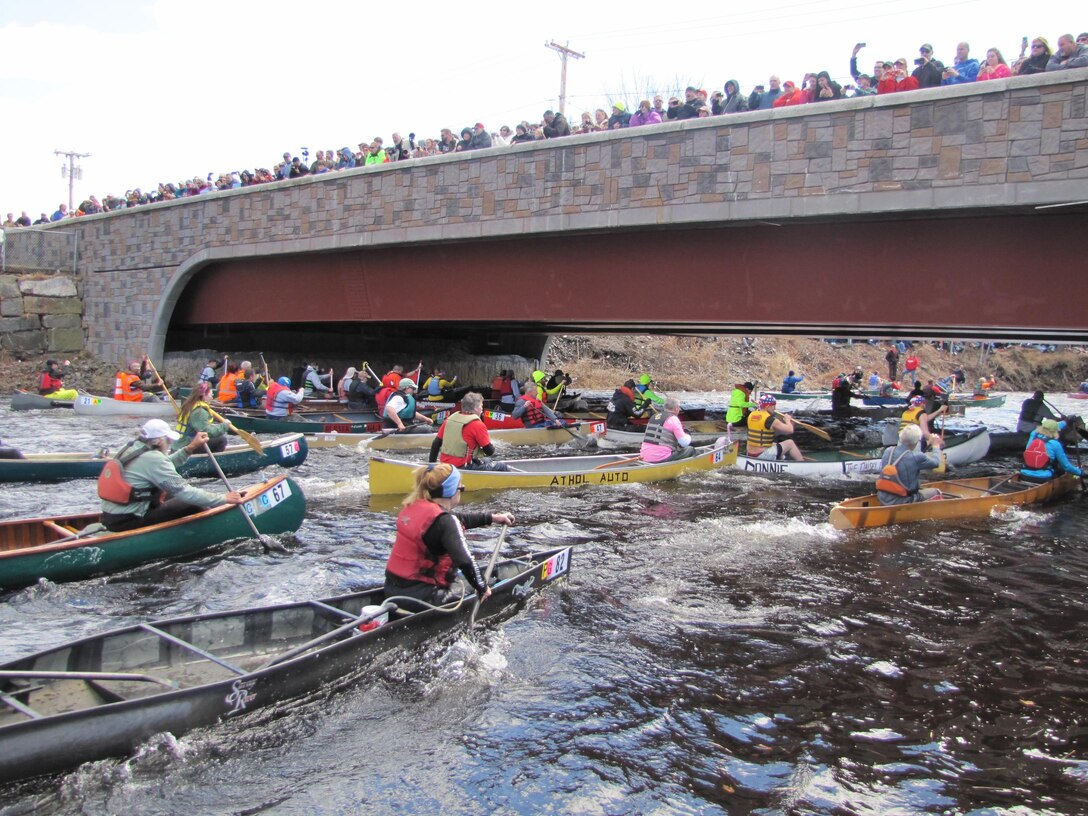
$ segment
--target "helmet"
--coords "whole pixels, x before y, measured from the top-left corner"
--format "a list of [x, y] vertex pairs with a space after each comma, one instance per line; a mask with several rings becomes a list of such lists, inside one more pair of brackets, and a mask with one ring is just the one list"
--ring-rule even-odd
[[764, 393], [759, 398], [758, 403], [760, 407], [769, 406], [773, 406], [777, 404], [776, 398], [771, 393]]
[[408, 388], [417, 389], [417, 384], [412, 379], [408, 378], [402, 378], [399, 382], [398, 387], [401, 391]]
[[281, 376], [277, 381], [278, 384], [287, 387], [291, 386], [291, 379], [285, 376]]
[[652, 377], [648, 374], [642, 374], [639, 379], [639, 383], [642, 385], [649, 385], [652, 381]]
[[921, 395], [914, 395], [910, 400], [910, 406], [923, 406], [926, 402], [926, 398]]

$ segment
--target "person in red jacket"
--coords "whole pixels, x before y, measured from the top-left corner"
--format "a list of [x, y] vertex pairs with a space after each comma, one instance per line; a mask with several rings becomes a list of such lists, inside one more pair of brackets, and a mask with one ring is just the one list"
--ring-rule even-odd
[[906, 58], [899, 58], [895, 62], [891, 70], [885, 72], [877, 87], [877, 93], [882, 94], [915, 90], [919, 88], [919, 79], [907, 73], [907, 63]]
[[470, 392], [461, 399], [461, 410], [450, 415], [443, 423], [432, 443], [429, 458], [430, 462], [440, 461], [465, 470], [509, 471], [507, 463], [482, 458], [494, 456], [495, 451], [488, 430], [481, 418], [483, 407], [483, 397], [480, 393]]
[[792, 81], [787, 81], [782, 86], [783, 90], [781, 95], [774, 101], [772, 108], [778, 108], [802, 104], [806, 101], [803, 93], [795, 85]]
[[451, 465], [439, 462], [415, 470], [415, 488], [405, 499], [396, 523], [396, 538], [386, 565], [384, 592], [386, 598], [396, 598], [397, 605], [415, 612], [422, 608], [410, 599], [438, 606], [452, 599], [452, 584], [459, 569], [465, 582], [482, 602], [491, 594], [467, 545], [464, 530], [494, 524], [513, 525], [514, 514], [457, 510], [463, 488], [459, 471]]

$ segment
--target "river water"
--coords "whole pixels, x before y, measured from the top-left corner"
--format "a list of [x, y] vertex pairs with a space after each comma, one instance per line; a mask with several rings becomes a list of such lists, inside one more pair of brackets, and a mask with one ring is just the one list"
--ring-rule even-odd
[[[507, 554], [574, 543], [573, 573], [507, 621], [407, 655], [396, 665], [276, 709], [258, 710], [224, 726], [153, 739], [130, 758], [89, 763], [68, 774], [9, 785], [0, 794], [0, 814], [568, 814], [1075, 814], [1088, 812], [1088, 658], [1084, 651], [1088, 603], [1088, 523], [1082, 498], [969, 523], [839, 532], [826, 522], [830, 502], [871, 491], [864, 481], [775, 479], [725, 472], [607, 490], [511, 491], [477, 499], [492, 509], [515, 511], [518, 523], [505, 538]], [[308, 497], [307, 519], [297, 534], [282, 537], [291, 555], [263, 555], [252, 541], [228, 545], [201, 557], [71, 584], [44, 584], [0, 596], [0, 662], [74, 638], [150, 618], [329, 595], [380, 581], [393, 533], [393, 513], [368, 508], [367, 455], [352, 449], [315, 450], [293, 474]], [[135, 428], [131, 420], [90, 420], [65, 411], [10, 412], [0, 404], [0, 437], [27, 451], [117, 448]], [[96, 509], [93, 482], [0, 486], [0, 517]], [[968, 419], [1009, 427], [1021, 394], [1004, 409], [970, 410]], [[1013, 460], [983, 462], [959, 473], [973, 476], [1013, 465]], [[473, 544], [483, 554], [493, 545], [495, 530], [474, 531]], [[688, 395], [685, 405], [721, 399], [721, 395]], [[510, 458], [542, 452], [508, 449]]]

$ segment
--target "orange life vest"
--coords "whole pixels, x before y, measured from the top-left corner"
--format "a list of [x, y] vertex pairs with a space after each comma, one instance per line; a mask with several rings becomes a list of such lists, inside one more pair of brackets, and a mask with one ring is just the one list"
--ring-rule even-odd
[[234, 403], [237, 399], [237, 384], [238, 372], [227, 372], [220, 380], [218, 385], [217, 398], [221, 403]]
[[114, 400], [140, 402], [143, 398], [143, 394], [142, 390], [132, 388], [133, 384], [140, 382], [141, 378], [137, 375], [126, 371], [116, 373], [114, 392], [113, 396]]

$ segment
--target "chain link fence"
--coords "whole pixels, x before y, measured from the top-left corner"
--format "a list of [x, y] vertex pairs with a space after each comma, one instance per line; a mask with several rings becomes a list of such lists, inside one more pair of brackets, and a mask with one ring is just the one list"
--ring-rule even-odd
[[30, 227], [0, 230], [0, 268], [4, 272], [61, 272], [75, 274], [78, 260], [78, 233], [59, 230], [41, 230]]

